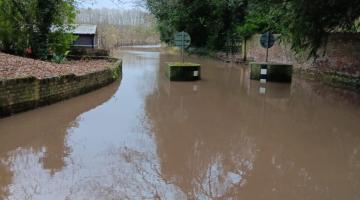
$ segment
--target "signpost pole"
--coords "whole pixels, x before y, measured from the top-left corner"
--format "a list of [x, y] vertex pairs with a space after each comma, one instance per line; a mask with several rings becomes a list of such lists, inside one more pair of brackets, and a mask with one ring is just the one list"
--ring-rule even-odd
[[184, 64], [184, 50], [185, 46], [184, 48], [185, 44], [185, 34], [182, 34], [182, 42], [183, 40], [182, 44], [182, 48], [181, 46], [182, 52], [182, 61]]
[[189, 47], [191, 43], [191, 38], [189, 34], [183, 31], [181, 32], [176, 33], [175, 38], [175, 45], [179, 48], [181, 48], [181, 51], [182, 63], [186, 62], [185, 61], [185, 48]]
[[270, 43], [270, 34], [271, 33], [267, 32], [267, 41], [266, 56], [266, 62], [268, 62], [268, 55]]
[[180, 48], [182, 49], [182, 63], [184, 63], [184, 48]]
[[266, 62], [268, 62], [268, 56], [269, 48], [266, 48]]

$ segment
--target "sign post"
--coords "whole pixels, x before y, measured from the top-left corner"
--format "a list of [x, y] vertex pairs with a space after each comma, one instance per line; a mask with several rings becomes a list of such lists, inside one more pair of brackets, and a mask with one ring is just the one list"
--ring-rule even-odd
[[173, 81], [194, 81], [201, 80], [201, 66], [200, 64], [190, 63], [189, 62], [185, 63], [184, 60], [184, 50], [190, 46], [191, 42], [191, 38], [189, 34], [183, 31], [175, 34], [174, 39], [174, 43], [176, 47], [181, 48], [182, 60], [182, 62], [179, 62], [167, 63], [167, 67], [166, 74], [172, 82]]
[[184, 49], [189, 47], [191, 43], [191, 38], [189, 34], [183, 31], [181, 32], [176, 33], [174, 40], [175, 46], [179, 47], [180, 49], [181, 47], [182, 61], [184, 64]]
[[274, 35], [269, 32], [267, 32], [263, 34], [262, 35], [260, 39], [260, 43], [263, 48], [266, 48], [266, 62], [268, 62], [268, 54], [269, 48], [273, 47], [274, 43], [275, 43], [275, 39]]
[[[279, 63], [269, 62], [269, 48], [273, 47], [275, 43], [276, 39], [275, 39], [274, 35], [269, 32], [265, 32], [267, 33], [262, 34], [260, 39], [260, 43], [263, 48], [266, 48], [266, 62], [254, 62], [250, 63], [251, 69], [251, 73], [250, 78], [254, 80], [260, 80], [260, 82], [264, 84], [268, 81], [273, 82], [284, 82], [288, 83], [292, 81], [293, 68], [293, 64], [283, 64]], [[262, 88], [261, 87], [260, 93], [264, 93], [266, 89]]]

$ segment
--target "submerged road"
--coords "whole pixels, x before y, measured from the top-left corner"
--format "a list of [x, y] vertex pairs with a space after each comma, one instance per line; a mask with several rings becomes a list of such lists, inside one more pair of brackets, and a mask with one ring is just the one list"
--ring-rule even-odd
[[179, 60], [178, 56], [167, 53], [158, 48], [137, 47], [121, 49], [115, 55], [123, 59], [123, 77], [121, 81], [99, 90], [79, 97], [0, 120], [0, 199], [19, 200], [52, 200], [153, 199], [194, 199], [199, 200], [222, 199], [271, 200], [328, 200], [337, 199], [360, 200], [360, 95], [350, 91], [329, 87], [316, 82], [305, 81], [295, 77], [292, 84], [267, 84], [265, 94], [260, 94], [260, 85], [255, 81], [250, 81], [248, 68], [240, 65], [228, 64], [210, 59], [193, 57], [185, 59], [202, 64], [202, 82], [169, 82], [164, 75], [165, 62]]

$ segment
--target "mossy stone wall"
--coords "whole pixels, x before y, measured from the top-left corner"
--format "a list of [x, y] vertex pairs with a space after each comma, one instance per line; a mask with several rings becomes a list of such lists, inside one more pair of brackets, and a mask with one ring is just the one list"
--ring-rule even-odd
[[[360, 33], [331, 33], [325, 46], [322, 46], [319, 50], [317, 59], [312, 58], [308, 59], [308, 52], [297, 54], [291, 49], [291, 44], [284, 40], [277, 40], [274, 46], [269, 49], [269, 61], [279, 63], [293, 64], [295, 71], [301, 71], [304, 73], [314, 74], [317, 76], [325, 76], [319, 79], [328, 79], [328, 77], [332, 77], [336, 74], [335, 78], [331, 78], [331, 83], [335, 85], [338, 83], [343, 84], [345, 80], [351, 84], [359, 82], [360, 76]], [[259, 62], [263, 62], [266, 57], [266, 50], [260, 44], [259, 40], [261, 36], [260, 34], [256, 34], [247, 40], [246, 51], [243, 50], [243, 54], [245, 53], [248, 60]], [[344, 86], [349, 86], [346, 82]], [[276, 37], [280, 37], [280, 35], [276, 35]]]
[[166, 74], [168, 78], [172, 81], [193, 81], [200, 80], [201, 78], [201, 67], [199, 64], [187, 63], [168, 63], [167, 66]]
[[115, 61], [107, 69], [79, 76], [72, 74], [49, 78], [42, 79], [38, 79], [34, 77], [30, 77], [6, 80], [0, 80], [0, 117], [8, 116], [19, 112], [24, 111], [70, 98], [96, 89], [112, 83], [120, 77], [122, 73], [122, 65], [121, 61]]
[[270, 82], [290, 82], [292, 81], [293, 67], [292, 65], [283, 64], [263, 63], [258, 63], [252, 62], [254, 63], [250, 63], [251, 71], [251, 73], [250, 78], [254, 80], [260, 80], [261, 78], [261, 66], [266, 66], [267, 69], [266, 80]]

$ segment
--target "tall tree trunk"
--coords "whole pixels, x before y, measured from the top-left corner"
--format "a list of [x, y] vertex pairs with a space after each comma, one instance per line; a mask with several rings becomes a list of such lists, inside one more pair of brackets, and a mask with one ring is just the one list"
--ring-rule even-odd
[[243, 48], [243, 61], [247, 61], [247, 39], [244, 39], [243, 45], [244, 43]]
[[38, 0], [38, 6], [37, 4], [38, 9], [37, 20], [38, 23], [34, 34], [32, 38], [32, 42], [33, 54], [34, 58], [47, 59], [48, 56], [49, 38], [50, 31], [54, 17], [57, 11], [57, 7], [60, 1], [61, 0]]

